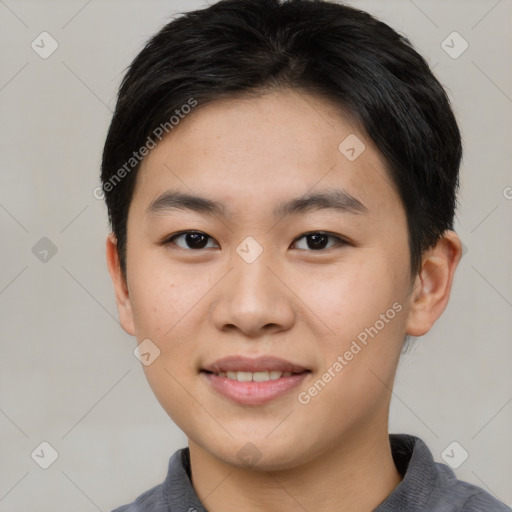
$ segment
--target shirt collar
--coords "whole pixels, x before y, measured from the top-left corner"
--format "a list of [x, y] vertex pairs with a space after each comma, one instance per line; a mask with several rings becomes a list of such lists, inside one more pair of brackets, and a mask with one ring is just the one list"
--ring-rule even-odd
[[[406, 510], [410, 512], [418, 512], [423, 511], [431, 492], [435, 487], [439, 478], [431, 452], [423, 441], [417, 437], [406, 434], [389, 434], [392, 455], [396, 466], [403, 479], [391, 493], [373, 512], [395, 512], [399, 510]], [[169, 468], [163, 491], [171, 509], [175, 512], [207, 512], [198, 497], [191, 483], [191, 473], [189, 448], [183, 448], [174, 453], [169, 462]]]
[[420, 438], [406, 434], [389, 434], [391, 449], [395, 465], [402, 476], [402, 480], [391, 493], [373, 512], [395, 512], [399, 510], [406, 510], [410, 512], [420, 512], [424, 511], [432, 491], [438, 484], [439, 478], [432, 455], [426, 444]]

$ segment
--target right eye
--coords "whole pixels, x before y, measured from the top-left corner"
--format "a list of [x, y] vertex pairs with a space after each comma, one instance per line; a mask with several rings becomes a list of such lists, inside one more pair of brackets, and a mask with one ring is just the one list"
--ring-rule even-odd
[[189, 250], [198, 250], [215, 247], [215, 245], [208, 246], [208, 239], [213, 241], [214, 239], [205, 233], [197, 231], [186, 231], [174, 234], [167, 238], [162, 244], [165, 246], [173, 244], [182, 249]]

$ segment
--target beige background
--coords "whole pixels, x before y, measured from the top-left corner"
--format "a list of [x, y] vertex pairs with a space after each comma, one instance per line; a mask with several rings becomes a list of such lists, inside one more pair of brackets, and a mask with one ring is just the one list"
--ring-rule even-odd
[[[201, 7], [205, 2], [193, 0], [141, 1], [42, 1], [0, 0], [0, 139], [1, 143], [0, 206], [1, 257], [0, 274], [1, 355], [0, 360], [0, 512], [108, 511], [129, 501], [165, 478], [169, 456], [187, 440], [158, 405], [133, 354], [136, 342], [119, 327], [113, 292], [105, 264], [104, 243], [108, 228], [105, 204], [92, 196], [98, 181], [100, 155], [122, 73], [148, 37], [178, 11]], [[350, 2], [373, 13], [408, 35], [449, 91], [463, 132], [465, 151], [457, 229], [467, 249], [456, 276], [451, 303], [440, 322], [402, 358], [392, 403], [390, 431], [422, 436], [439, 462], [444, 449], [456, 440], [470, 455], [456, 471], [458, 477], [482, 486], [508, 504], [512, 504], [511, 428], [512, 424], [512, 230], [511, 117], [512, 107], [512, 4], [510, 0], [467, 0], [461, 1], [384, 0]], [[45, 440], [58, 451], [58, 459], [46, 470], [37, 466], [30, 454]], [[42, 59], [30, 46], [42, 31], [48, 31], [60, 46], [48, 59]], [[467, 51], [453, 60], [440, 45], [455, 30], [469, 43]], [[58, 251], [45, 262], [40, 261], [31, 250], [43, 236], [50, 239]]]

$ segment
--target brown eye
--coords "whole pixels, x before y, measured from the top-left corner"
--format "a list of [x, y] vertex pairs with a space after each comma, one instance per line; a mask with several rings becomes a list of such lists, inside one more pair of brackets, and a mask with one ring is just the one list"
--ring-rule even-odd
[[[345, 241], [339, 237], [327, 233], [321, 232], [314, 232], [305, 234], [299, 238], [294, 242], [295, 248], [302, 250], [311, 250], [316, 251], [321, 250], [332, 247], [336, 245], [344, 245]], [[329, 239], [334, 240], [334, 243], [329, 244]], [[300, 244], [298, 241], [302, 240], [302, 239], [306, 240]]]
[[215, 247], [215, 245], [208, 245], [208, 241], [214, 239], [207, 234], [200, 232], [192, 231], [188, 231], [173, 235], [167, 240], [166, 244], [172, 243], [183, 249], [199, 250], [212, 247]]

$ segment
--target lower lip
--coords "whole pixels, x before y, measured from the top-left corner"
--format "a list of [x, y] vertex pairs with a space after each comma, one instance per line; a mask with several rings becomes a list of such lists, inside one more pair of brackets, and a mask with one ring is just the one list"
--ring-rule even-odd
[[266, 403], [283, 395], [295, 388], [308, 376], [310, 372], [305, 372], [287, 377], [261, 382], [250, 381], [248, 382], [242, 382], [224, 377], [220, 377], [212, 373], [201, 372], [201, 375], [208, 380], [213, 389], [223, 396], [243, 405], [260, 405]]

